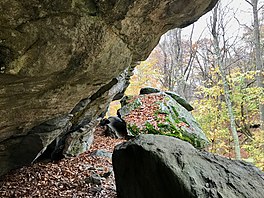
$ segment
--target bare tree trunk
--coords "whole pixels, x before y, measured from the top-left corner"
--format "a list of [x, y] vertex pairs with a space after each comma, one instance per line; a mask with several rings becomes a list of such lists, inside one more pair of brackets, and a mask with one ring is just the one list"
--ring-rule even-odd
[[165, 35], [164, 36], [162, 40], [159, 44], [159, 46], [163, 54], [164, 59], [163, 62], [163, 79], [161, 80], [166, 88], [171, 91], [180, 91], [179, 95], [182, 95], [183, 87], [180, 82], [182, 74], [181, 70], [183, 66], [182, 65], [182, 61], [181, 36], [181, 29], [175, 29], [170, 31]]
[[[264, 81], [263, 74], [263, 63], [261, 50], [260, 37], [259, 23], [258, 14], [258, 0], [251, 0], [251, 3], [253, 10], [254, 25], [253, 23], [254, 30], [254, 45], [255, 49], [256, 67], [256, 71], [257, 69], [256, 75], [257, 87], [259, 87], [263, 92], [263, 79]], [[260, 119], [260, 123], [261, 129], [264, 129], [264, 105], [261, 100], [259, 105]]]
[[227, 81], [226, 76], [224, 69], [224, 65], [223, 58], [221, 55], [221, 53], [219, 41], [219, 36], [217, 32], [218, 31], [220, 31], [217, 28], [217, 21], [218, 17], [217, 15], [219, 7], [219, 3], [218, 6], [215, 7], [213, 11], [213, 15], [212, 32], [211, 32], [213, 37], [215, 50], [217, 64], [219, 67], [220, 72], [222, 81], [223, 81], [224, 93], [226, 105], [227, 105], [230, 122], [230, 127], [231, 129], [234, 142], [235, 154], [235, 158], [238, 160], [242, 159], [241, 158], [239, 141], [235, 123], [235, 118], [232, 107], [232, 103], [230, 97], [230, 91], [229, 86]]

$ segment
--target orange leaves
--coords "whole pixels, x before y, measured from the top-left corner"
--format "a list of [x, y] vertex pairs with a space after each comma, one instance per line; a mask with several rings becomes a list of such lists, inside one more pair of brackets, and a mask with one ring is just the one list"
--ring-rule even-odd
[[[97, 197], [112, 198], [116, 197], [114, 177], [110, 170], [112, 170], [111, 159], [107, 158], [91, 156], [91, 153], [96, 150], [101, 149], [112, 152], [114, 146], [125, 140], [113, 139], [109, 137], [100, 136], [101, 131], [98, 129], [95, 136], [95, 139], [90, 151], [86, 152], [75, 158], [64, 159], [55, 163], [38, 163], [28, 167], [24, 167], [11, 172], [0, 179], [0, 197], [75, 197]], [[93, 174], [96, 174], [102, 176], [102, 185], [99, 186], [95, 184], [86, 183], [84, 180]], [[107, 174], [107, 178], [103, 177]]]
[[181, 122], [176, 125], [179, 127], [188, 127], [190, 126], [185, 123], [185, 122]]
[[130, 112], [130, 114], [124, 117], [126, 118], [124, 118], [129, 124], [133, 125], [134, 123], [138, 128], [142, 129], [144, 126], [146, 122], [148, 122], [157, 127], [157, 121], [159, 120], [163, 121], [165, 120], [165, 116], [164, 114], [160, 114], [158, 113], [159, 109], [159, 105], [158, 102], [163, 100], [164, 97], [161, 95], [142, 95], [144, 96], [139, 96], [142, 103], [142, 105], [138, 108]]

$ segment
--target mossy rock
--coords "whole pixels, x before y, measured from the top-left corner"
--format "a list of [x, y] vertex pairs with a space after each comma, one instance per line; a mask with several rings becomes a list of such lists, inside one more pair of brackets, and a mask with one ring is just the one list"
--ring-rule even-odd
[[121, 107], [122, 105], [121, 109], [118, 110], [120, 114], [122, 117], [128, 115], [130, 112], [139, 107], [143, 104], [142, 103], [140, 99], [141, 98], [139, 98], [132, 100], [134, 99], [130, 96], [124, 96], [128, 98], [124, 101], [123, 105], [121, 102]]
[[[209, 144], [209, 142], [201, 128], [189, 111], [188, 111], [173, 98], [165, 93], [153, 93], [155, 94], [141, 95], [138, 98], [126, 105], [121, 108], [121, 115], [125, 116], [131, 114], [133, 118], [133, 110], [137, 109], [137, 112], [142, 110], [141, 117], [138, 119], [144, 119], [149, 118], [142, 123], [130, 121], [129, 116], [126, 117], [127, 125], [129, 130], [133, 135], [146, 134], [158, 134], [175, 137], [188, 142], [197, 148], [203, 148]], [[162, 100], [156, 101], [152, 101], [149, 107], [146, 107], [146, 104], [144, 104], [145, 97], [157, 96], [157, 95], [161, 96]], [[149, 111], [145, 108], [149, 108], [155, 106], [156, 111], [152, 111], [149, 115]], [[151, 101], [149, 99], [146, 101]]]
[[169, 95], [181, 105], [186, 109], [189, 111], [192, 111], [194, 108], [182, 97], [174, 92], [168, 91], [164, 92], [168, 95]]

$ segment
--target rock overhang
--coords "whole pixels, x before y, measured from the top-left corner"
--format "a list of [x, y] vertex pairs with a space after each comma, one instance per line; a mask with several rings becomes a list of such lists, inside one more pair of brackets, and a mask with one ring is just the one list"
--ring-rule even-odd
[[[186, 1], [174, 0], [163, 1], [159, 0], [154, 1], [114, 0], [108, 1], [96, 0], [36, 1], [5, 0], [0, 2], [0, 58], [0, 115], [0, 175], [8, 170], [28, 163], [34, 159], [34, 155], [46, 147], [49, 141], [42, 139], [38, 127], [47, 127], [44, 131], [58, 135], [62, 139], [66, 139], [74, 130], [90, 123], [90, 129], [96, 124], [95, 119], [106, 110], [107, 106], [117, 93], [122, 93], [131, 74], [130, 70], [134, 67], [135, 62], [146, 58], [158, 42], [161, 35], [171, 28], [185, 26], [195, 21], [203, 14], [211, 9], [217, 1], [213, 0], [190, 0]], [[76, 106], [85, 105], [69, 117], [68, 122], [64, 124], [64, 120]], [[32, 155], [25, 154], [21, 145], [33, 148]], [[27, 156], [24, 162], [14, 159], [18, 154]], [[30, 142], [39, 142], [40, 138], [43, 145], [30, 146]], [[57, 118], [62, 118], [60, 123]]]

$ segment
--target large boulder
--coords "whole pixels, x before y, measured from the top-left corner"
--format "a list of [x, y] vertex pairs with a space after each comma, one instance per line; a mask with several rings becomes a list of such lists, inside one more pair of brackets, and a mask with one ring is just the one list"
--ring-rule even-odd
[[175, 138], [157, 135], [142, 135], [134, 139], [116, 146], [113, 155], [113, 167], [115, 175], [118, 198], [168, 198], [172, 197], [187, 198], [218, 198], [222, 197], [227, 198], [262, 198], [264, 194], [264, 173], [252, 165], [248, 163], [241, 161], [232, 160], [195, 149], [192, 145], [188, 143]]
[[[36, 156], [52, 143], [55, 150], [61, 150], [70, 155], [76, 155], [88, 147], [90, 130], [95, 126], [97, 117], [106, 111], [108, 104], [115, 98], [120, 98], [128, 82], [131, 72], [137, 61], [145, 59], [158, 42], [161, 35], [170, 29], [177, 27], [183, 27], [195, 21], [214, 6], [217, 0], [177, 0], [161, 1], [111, 0], [107, 1], [103, 0], [29, 0], [25, 1], [17, 0], [1, 0], [0, 5], [0, 78], [0, 175], [15, 167], [32, 162]], [[66, 141], [69, 149], [63, 146]], [[79, 133], [81, 134], [69, 135], [72, 133]], [[77, 142], [84, 145], [78, 146]]]
[[187, 99], [185, 99], [178, 94], [174, 92], [168, 91], [164, 92], [169, 95], [175, 100], [182, 106], [189, 111], [192, 111], [194, 109], [190, 104], [190, 103], [185, 100]]
[[[185, 108], [189, 111], [192, 111], [194, 109], [190, 104], [190, 103], [185, 100], [187, 99], [185, 99], [178, 94], [174, 92], [170, 91], [165, 91], [165, 93], [169, 95]], [[157, 93], [162, 92], [158, 89], [153, 87], [144, 87], [140, 89], [140, 94], [146, 94]]]
[[[190, 143], [194, 146], [198, 148], [203, 148], [207, 146], [209, 142], [205, 135], [200, 126], [190, 112], [186, 108], [183, 104], [178, 101], [179, 97], [173, 97], [178, 95], [172, 92], [166, 93], [168, 92], [160, 92], [158, 93], [142, 94], [138, 96], [126, 96], [121, 100], [122, 106], [118, 111], [127, 123], [127, 126], [132, 135], [138, 135], [142, 133], [153, 134], [160, 134], [164, 135], [171, 136], [184, 140]], [[187, 102], [183, 103], [187, 105]]]

